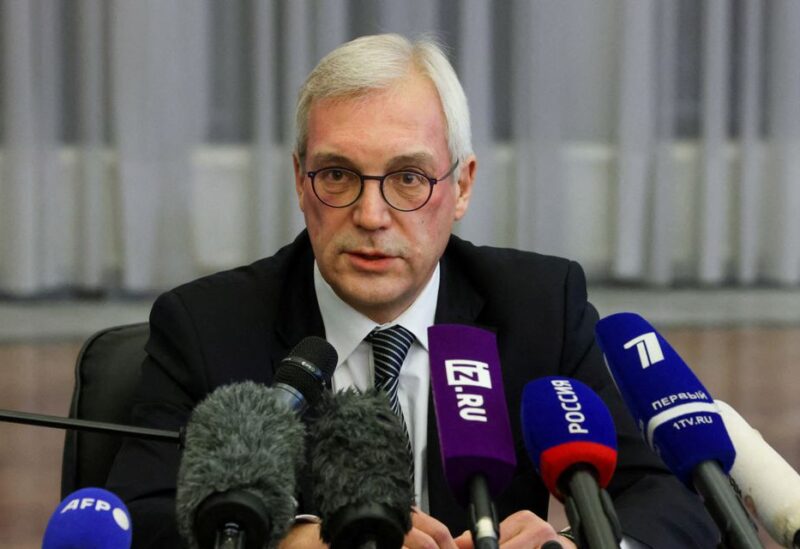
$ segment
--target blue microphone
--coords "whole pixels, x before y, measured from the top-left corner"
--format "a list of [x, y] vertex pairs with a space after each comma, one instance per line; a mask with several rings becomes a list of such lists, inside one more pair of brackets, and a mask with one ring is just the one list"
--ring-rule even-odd
[[524, 442], [532, 462], [550, 492], [563, 503], [574, 535], [579, 539], [579, 545], [595, 549], [618, 548], [621, 537], [621, 529], [610, 497], [604, 489], [612, 478], [617, 462], [616, 432], [611, 414], [605, 404], [595, 392], [579, 381], [563, 377], [544, 377], [530, 382], [525, 386], [522, 397], [521, 416]]
[[58, 506], [48, 522], [42, 544], [42, 549], [128, 549], [131, 545], [131, 524], [130, 515], [124, 503], [115, 494], [100, 488], [83, 488], [67, 496]]
[[682, 482], [699, 493], [723, 535], [723, 540], [728, 547], [761, 547], [753, 525], [731, 486], [727, 475], [733, 464], [736, 453], [717, 406], [706, 389], [672, 347], [645, 319], [634, 313], [618, 313], [600, 320], [596, 326], [597, 340], [616, 385], [647, 443]]

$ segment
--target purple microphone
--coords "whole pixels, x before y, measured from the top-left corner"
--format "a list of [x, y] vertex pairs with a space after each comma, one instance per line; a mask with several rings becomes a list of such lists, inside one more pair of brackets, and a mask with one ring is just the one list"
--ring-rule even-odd
[[469, 509], [472, 534], [476, 549], [498, 548], [499, 532], [498, 523], [492, 499], [506, 489], [512, 478], [516, 467], [516, 459], [500, 369], [500, 364], [495, 335], [488, 331], [464, 325], [438, 325], [428, 328], [431, 381], [444, 473], [451, 490], [459, 501]]

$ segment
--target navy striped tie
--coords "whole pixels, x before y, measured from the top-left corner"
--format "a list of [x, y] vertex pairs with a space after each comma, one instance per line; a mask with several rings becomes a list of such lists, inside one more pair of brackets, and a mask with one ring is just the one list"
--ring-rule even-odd
[[410, 475], [413, 481], [414, 462], [413, 453], [407, 428], [398, 399], [398, 384], [400, 371], [414, 337], [410, 331], [399, 325], [382, 330], [374, 330], [367, 338], [372, 345], [375, 373], [374, 387], [386, 393], [395, 414], [400, 418], [405, 432], [410, 466]]

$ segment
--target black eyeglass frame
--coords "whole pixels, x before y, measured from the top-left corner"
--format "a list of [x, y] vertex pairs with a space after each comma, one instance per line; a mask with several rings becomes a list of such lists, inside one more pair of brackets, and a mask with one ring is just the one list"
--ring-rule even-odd
[[[434, 187], [437, 183], [446, 179], [452, 175], [459, 163], [457, 159], [447, 172], [442, 176], [438, 178], [432, 178], [422, 173], [410, 169], [393, 171], [381, 176], [367, 175], [361, 174], [354, 170], [347, 168], [335, 166], [330, 166], [316, 170], [306, 172], [306, 174], [311, 180], [312, 189], [316, 197], [324, 204], [329, 207], [336, 208], [345, 208], [351, 206], [357, 202], [363, 193], [365, 182], [367, 180], [374, 180], [379, 181], [381, 195], [384, 201], [393, 209], [403, 212], [409, 212], [418, 210], [425, 206], [429, 201], [432, 195]], [[319, 173], [323, 171], [336, 169], [346, 171], [354, 174], [359, 177], [361, 185], [358, 193], [354, 199], [348, 204], [336, 206], [325, 202], [319, 195], [314, 184], [315, 176]], [[399, 208], [391, 203], [386, 197], [384, 190], [384, 182], [388, 177], [403, 173], [413, 173], [427, 179], [429, 183], [429, 191], [428, 195], [422, 204], [412, 209], [405, 209]]]

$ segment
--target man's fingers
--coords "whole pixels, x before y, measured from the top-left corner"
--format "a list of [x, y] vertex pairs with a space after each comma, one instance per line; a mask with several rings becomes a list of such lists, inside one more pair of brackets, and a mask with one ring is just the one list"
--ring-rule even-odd
[[279, 549], [327, 549], [328, 545], [324, 544], [320, 538], [320, 525], [317, 523], [298, 523], [291, 527], [284, 539], [279, 543]]
[[403, 549], [437, 549], [438, 546], [432, 537], [417, 528], [412, 527], [412, 528], [406, 535], [404, 540]]
[[474, 549], [473, 541], [471, 532], [468, 530], [461, 534], [461, 535], [454, 539], [454, 541], [458, 549]]
[[[520, 511], [511, 515], [500, 523], [500, 549], [529, 549], [533, 548], [550, 549], [574, 549], [575, 545], [564, 538], [560, 538], [554, 528], [549, 523], [530, 511]], [[412, 530], [405, 536], [404, 549], [474, 549], [471, 532], [467, 531], [453, 539], [448, 529], [444, 524], [416, 508], [412, 514]]]
[[411, 515], [412, 521], [412, 529], [406, 536], [403, 545], [409, 549], [460, 549], [454, 541], [448, 529], [444, 524], [415, 507]]
[[[558, 547], [562, 545], [555, 530], [549, 523], [530, 511], [520, 511], [511, 515], [500, 523], [500, 549], [520, 549], [541, 548], [550, 542], [556, 542]], [[555, 549], [556, 546], [552, 545], [546, 549]]]

